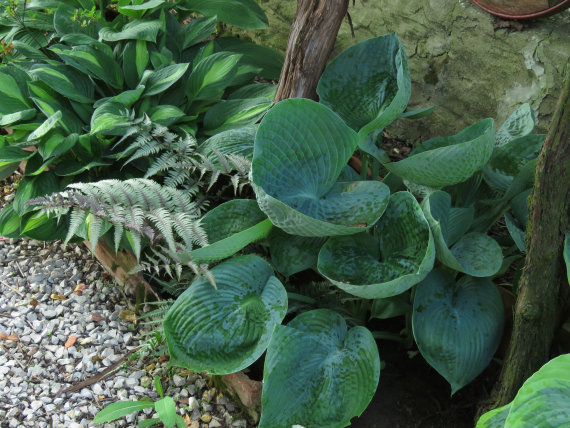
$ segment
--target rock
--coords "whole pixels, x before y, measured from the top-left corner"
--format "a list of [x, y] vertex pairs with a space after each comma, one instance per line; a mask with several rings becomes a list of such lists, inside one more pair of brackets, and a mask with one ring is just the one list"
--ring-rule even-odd
[[174, 383], [177, 387], [180, 387], [186, 383], [186, 380], [182, 377], [176, 374], [175, 374], [172, 379]]
[[33, 411], [35, 412], [36, 411], [44, 405], [45, 404], [41, 401], [39, 400], [35, 400], [31, 402], [30, 406], [32, 410]]

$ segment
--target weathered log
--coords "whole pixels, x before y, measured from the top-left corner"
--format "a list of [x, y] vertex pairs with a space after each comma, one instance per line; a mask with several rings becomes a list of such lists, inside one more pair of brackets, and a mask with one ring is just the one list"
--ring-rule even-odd
[[347, 12], [349, 0], [299, 0], [296, 14], [291, 27], [284, 63], [274, 101], [276, 102], [289, 98], [302, 98], [317, 99], [316, 89], [318, 81], [326, 65], [333, 48], [342, 20]]

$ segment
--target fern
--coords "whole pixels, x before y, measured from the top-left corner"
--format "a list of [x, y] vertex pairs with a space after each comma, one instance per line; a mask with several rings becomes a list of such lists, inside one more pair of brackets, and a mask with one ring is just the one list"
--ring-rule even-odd
[[118, 153], [118, 158], [126, 158], [125, 165], [142, 158], [155, 158], [146, 171], [144, 178], [148, 178], [164, 174], [164, 184], [169, 187], [184, 187], [190, 189], [206, 187], [206, 191], [212, 188], [223, 174], [229, 177], [235, 192], [240, 192], [248, 182], [248, 176], [251, 165], [248, 159], [241, 156], [232, 154], [225, 154], [215, 151], [216, 163], [200, 152], [196, 139], [189, 134], [180, 136], [172, 132], [165, 127], [151, 122], [149, 118], [145, 118], [135, 122], [132, 127], [128, 129], [125, 136], [114, 146], [116, 147], [135, 135], [137, 136], [128, 146]]
[[207, 245], [207, 237], [199, 222], [200, 211], [192, 199], [192, 193], [163, 186], [149, 179], [131, 179], [125, 181], [107, 180], [91, 183], [78, 183], [69, 185], [66, 191], [31, 200], [27, 204], [40, 206], [41, 212], [50, 215], [54, 214], [59, 217], [70, 212], [70, 227], [66, 238], [66, 242], [74, 235], [90, 216], [89, 229], [89, 237], [94, 249], [104, 230], [104, 222], [110, 223], [114, 228], [114, 243], [117, 250], [126, 228], [130, 233], [131, 242], [138, 260], [141, 252], [141, 240], [146, 239], [154, 246], [165, 244], [170, 253], [188, 252], [197, 245], [203, 246]]

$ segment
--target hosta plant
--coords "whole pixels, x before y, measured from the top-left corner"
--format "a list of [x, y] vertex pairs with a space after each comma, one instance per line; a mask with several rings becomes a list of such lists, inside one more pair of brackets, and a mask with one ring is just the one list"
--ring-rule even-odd
[[[507, 268], [511, 259], [504, 259], [501, 245], [486, 231], [506, 213], [525, 220], [522, 196], [532, 187], [531, 172], [544, 136], [531, 134], [535, 121], [529, 105], [522, 105], [496, 133], [492, 118], [483, 120], [454, 135], [427, 140], [406, 159], [391, 163], [380, 147], [382, 130], [397, 118], [420, 118], [431, 110], [406, 111], [411, 85], [405, 52], [395, 34], [390, 34], [352, 46], [331, 62], [318, 84], [319, 103], [301, 98], [282, 101], [271, 108], [257, 128], [233, 134], [225, 153], [235, 151], [252, 158], [251, 179], [258, 203], [230, 201], [210, 212], [206, 232], [220, 235], [217, 241], [190, 254], [211, 262], [221, 261], [214, 273], [234, 288], [233, 298], [225, 297], [226, 290], [206, 290], [200, 279], [180, 297], [165, 319], [165, 331], [178, 364], [215, 373], [229, 373], [250, 364], [260, 350], [266, 349], [260, 427], [288, 427], [292, 425], [344, 427], [367, 406], [379, 380], [379, 355], [370, 332], [364, 326], [366, 316], [381, 318], [404, 315], [409, 321], [406, 331], [413, 336], [422, 355], [451, 385], [452, 394], [470, 382], [490, 363], [503, 333], [503, 305], [493, 278]], [[262, 269], [266, 278], [275, 270], [288, 292], [290, 314], [309, 308], [281, 326], [279, 310], [270, 308], [256, 290], [249, 293], [256, 306], [247, 304], [242, 295], [261, 274], [246, 275], [248, 262], [243, 255], [223, 261], [236, 253], [263, 252], [272, 263]], [[304, 292], [287, 279], [292, 275], [298, 283], [305, 269], [312, 269], [339, 289], [316, 298], [298, 294]], [[361, 177], [345, 166], [356, 149], [371, 162], [372, 181]], [[338, 312], [332, 311], [331, 294], [343, 295], [344, 308]], [[500, 238], [509, 252], [517, 250], [516, 236]], [[206, 330], [209, 343], [200, 344]], [[253, 146], [246, 136], [255, 133]], [[235, 346], [247, 337], [247, 345]], [[270, 341], [264, 333], [272, 329]], [[262, 246], [250, 246], [257, 239]]]
[[47, 216], [35, 216], [26, 201], [63, 190], [70, 183], [141, 177], [151, 168], [158, 181], [174, 166], [150, 161], [150, 157], [176, 142], [175, 156], [168, 152], [166, 158], [186, 161], [177, 169], [185, 171], [170, 180], [191, 189], [204, 175], [205, 170], [212, 172], [214, 180], [220, 173], [236, 168], [237, 159], [224, 160], [216, 149], [200, 151], [198, 143], [211, 136], [254, 123], [271, 104], [274, 84], [252, 84], [256, 75], [270, 80], [278, 77], [283, 57], [273, 50], [231, 37], [214, 38], [219, 20], [246, 28], [266, 27], [267, 19], [255, 1], [233, 1], [234, 14], [226, 14], [227, 2], [208, 3], [187, 0], [174, 3], [162, 0], [109, 2], [88, 0], [36, 1], [3, 0], [0, 28], [4, 42], [13, 47], [2, 59], [3, 65], [0, 69], [0, 128], [11, 129], [0, 141], [0, 178], [11, 174], [22, 161], [26, 161], [25, 176], [17, 192], [16, 201], [2, 211], [2, 235], [7, 236], [23, 235], [39, 239], [56, 239], [66, 237], [66, 223]]

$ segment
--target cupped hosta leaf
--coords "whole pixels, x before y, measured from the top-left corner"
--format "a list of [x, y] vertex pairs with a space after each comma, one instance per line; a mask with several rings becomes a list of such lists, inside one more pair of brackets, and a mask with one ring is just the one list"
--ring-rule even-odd
[[206, 16], [217, 16], [219, 21], [244, 29], [259, 29], [266, 28], [268, 24], [267, 17], [259, 5], [253, 0], [186, 0], [179, 5], [180, 8], [186, 10], [194, 10]]
[[412, 322], [414, 337], [421, 353], [428, 363], [450, 383], [453, 394], [474, 379], [488, 365], [499, 345], [502, 335], [504, 319], [502, 299], [496, 286], [488, 278], [461, 277], [457, 283], [451, 275], [441, 270], [435, 269], [417, 287], [414, 299]]
[[260, 125], [256, 135], [252, 168], [252, 179], [260, 207], [276, 226], [291, 234], [305, 236], [322, 236], [354, 234], [376, 223], [386, 208], [389, 198], [389, 189], [382, 183], [374, 181], [336, 182], [358, 143], [358, 135], [327, 107], [307, 99], [289, 99], [280, 102], [268, 112]]
[[250, 99], [242, 99], [222, 100], [207, 111], [204, 117], [204, 132], [208, 135], [213, 135], [229, 129], [242, 127], [243, 126], [253, 124], [267, 111], [272, 104], [272, 99], [264, 98], [254, 98]]
[[256, 200], [240, 199], [234, 199], [211, 210], [202, 218], [202, 225], [207, 234], [210, 245], [191, 251], [189, 256], [195, 261], [202, 261], [212, 262], [229, 257], [253, 242], [267, 237], [273, 226], [259, 208]]
[[534, 130], [535, 122], [534, 113], [530, 104], [526, 103], [518, 108], [503, 124], [497, 132], [495, 146], [501, 147], [513, 140], [530, 134]]
[[164, 322], [164, 329], [171, 357], [175, 364], [189, 368], [199, 372], [204, 371], [214, 374], [226, 374], [238, 371], [250, 365], [264, 352], [276, 327], [284, 318], [287, 308], [287, 297], [285, 289], [275, 276], [269, 264], [259, 257], [250, 254], [231, 259], [211, 269], [217, 285], [217, 290], [204, 278], [197, 279], [176, 301], [167, 313]]
[[451, 198], [448, 193], [441, 191], [435, 191], [422, 201], [421, 205], [434, 237], [438, 260], [450, 268], [478, 277], [485, 277], [494, 275], [500, 269], [502, 262], [502, 253], [501, 248], [495, 240], [483, 233], [473, 232], [464, 235], [473, 221], [473, 210], [469, 208], [461, 208], [451, 207]]
[[511, 403], [496, 409], [490, 411], [486, 413], [480, 417], [477, 423], [476, 428], [505, 428], [506, 420], [511, 408]]
[[171, 86], [182, 77], [188, 68], [189, 64], [187, 63], [182, 63], [180, 64], [173, 64], [160, 69], [156, 71], [147, 71], [143, 77], [141, 83], [145, 85], [144, 97], [156, 95], [164, 91]]
[[518, 392], [511, 405], [511, 409], [506, 420], [505, 427], [531, 427], [542, 428], [570, 426], [570, 379], [570, 354], [564, 354], [548, 362], [527, 380]]
[[316, 268], [317, 264], [319, 251], [327, 239], [323, 237], [307, 237], [292, 235], [286, 233], [278, 229], [273, 229], [269, 239], [270, 250], [272, 262], [276, 270], [285, 276], [289, 276], [310, 268]]
[[224, 155], [236, 155], [244, 158], [251, 162], [253, 156], [254, 142], [258, 127], [258, 125], [251, 125], [240, 128], [224, 131], [209, 138], [200, 145], [199, 150], [210, 161], [219, 166], [220, 160], [217, 153]]
[[126, 130], [131, 124], [132, 116], [127, 107], [120, 103], [109, 101], [96, 108], [91, 119], [91, 127], [90, 134], [93, 135], [98, 133], [106, 135], [123, 135]]
[[366, 136], [376, 130], [384, 128], [403, 113], [411, 95], [411, 84], [406, 55], [402, 45], [396, 35], [392, 33], [358, 43], [345, 50], [327, 66], [318, 83], [317, 92], [321, 102], [339, 114], [350, 127]]
[[298, 316], [286, 326], [278, 326], [269, 345], [264, 368], [262, 399], [262, 416], [259, 424], [259, 428], [288, 428], [295, 424], [310, 427], [334, 428], [348, 426], [352, 417], [360, 415], [368, 405], [376, 390], [380, 374], [380, 363], [378, 349], [372, 335], [366, 328], [358, 326], [348, 330], [344, 318], [334, 311], [323, 309], [319, 309], [306, 312]]
[[427, 141], [414, 150], [409, 157], [401, 161], [385, 164], [386, 169], [402, 178], [421, 185], [433, 187], [441, 187], [456, 184], [464, 181], [483, 168], [490, 158], [493, 152], [495, 135], [493, 119], [485, 119], [465, 129], [454, 136], [433, 138]]
[[527, 162], [536, 158], [545, 140], [546, 135], [540, 134], [532, 134], [512, 140], [500, 147], [495, 148], [494, 152], [487, 165], [483, 168], [483, 176], [488, 185], [492, 188], [500, 191], [505, 192], [509, 185]]
[[318, 269], [320, 273], [340, 288], [349, 293], [363, 298], [372, 299], [388, 297], [398, 295], [422, 280], [433, 267], [435, 256], [435, 247], [429, 226], [419, 205], [410, 192], [399, 192], [392, 195], [387, 210], [373, 229], [374, 237], [367, 233], [355, 235], [330, 238], [322, 248], [319, 254]]

